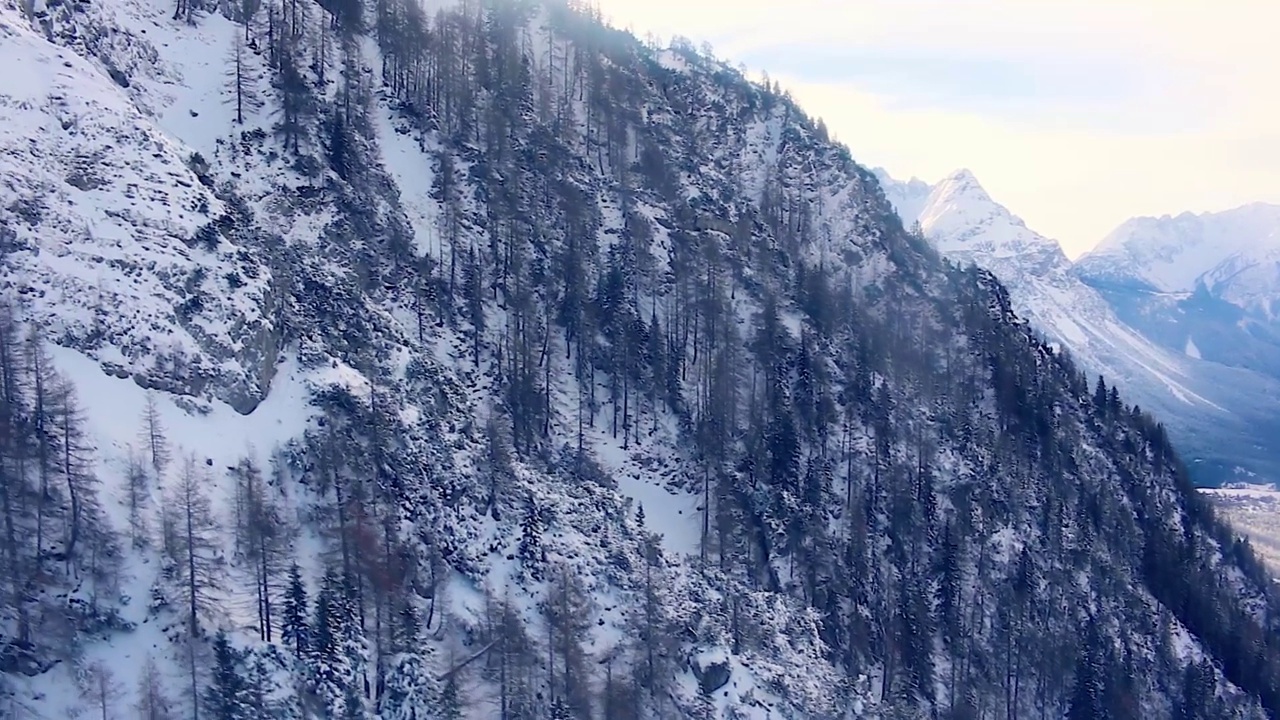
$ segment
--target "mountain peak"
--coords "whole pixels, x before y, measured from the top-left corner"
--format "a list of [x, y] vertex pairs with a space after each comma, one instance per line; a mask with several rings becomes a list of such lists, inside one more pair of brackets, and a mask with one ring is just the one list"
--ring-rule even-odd
[[961, 168], [947, 175], [934, 187], [936, 192], [942, 195], [955, 196], [963, 196], [978, 201], [996, 204], [974, 174], [969, 169]]
[[1101, 279], [1135, 281], [1168, 292], [1189, 292], [1195, 289], [1206, 276], [1221, 275], [1225, 267], [1233, 275], [1245, 267], [1264, 262], [1280, 248], [1276, 241], [1280, 236], [1280, 206], [1258, 202], [1219, 212], [1199, 213], [1184, 212], [1175, 216], [1137, 217], [1124, 222], [1101, 241], [1096, 248], [1078, 261], [1077, 268], [1083, 276]]
[[951, 172], [944, 178], [943, 182], [958, 182], [971, 183], [980, 186], [976, 177], [970, 169], [966, 168], [960, 168]]

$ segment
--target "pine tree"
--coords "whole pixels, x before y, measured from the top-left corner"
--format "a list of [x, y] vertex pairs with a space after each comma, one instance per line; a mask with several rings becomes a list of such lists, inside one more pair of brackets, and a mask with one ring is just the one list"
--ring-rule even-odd
[[574, 714], [584, 717], [591, 715], [591, 697], [587, 654], [585, 646], [590, 628], [590, 620], [593, 610], [591, 600], [580, 579], [569, 566], [560, 566], [550, 584], [544, 610], [548, 624], [548, 660], [552, 665], [551, 693], [553, 697], [564, 702]]
[[174, 539], [170, 557], [177, 592], [183, 603], [184, 619], [191, 637], [199, 637], [200, 620], [215, 608], [215, 590], [220, 586], [223, 570], [218, 544], [218, 525], [214, 518], [211, 503], [204, 490], [210, 483], [207, 473], [201, 470], [194, 457], [186, 457], [178, 481], [171, 490], [165, 510], [172, 516], [167, 522], [173, 527]]
[[155, 480], [159, 483], [170, 460], [170, 455], [166, 432], [160, 413], [156, 397], [153, 392], [147, 392], [139, 437]]
[[225, 631], [220, 630], [213, 640], [214, 665], [211, 685], [206, 689], [204, 706], [212, 720], [250, 720], [246, 708], [247, 689], [241, 666], [242, 656], [241, 652], [232, 647]]
[[245, 689], [243, 705], [247, 718], [254, 720], [261, 718], [272, 718], [280, 715], [282, 709], [272, 696], [275, 684], [268, 666], [262, 652], [251, 652], [245, 662], [248, 670], [244, 679]]
[[297, 563], [290, 565], [288, 585], [282, 610], [283, 615], [281, 632], [282, 640], [293, 652], [296, 658], [303, 659], [310, 651], [310, 630], [308, 616], [309, 610], [306, 586], [301, 576], [301, 571]]
[[457, 673], [451, 673], [445, 680], [439, 699], [438, 720], [463, 720], [463, 709], [458, 684]]
[[81, 681], [81, 697], [90, 707], [93, 714], [103, 720], [110, 720], [114, 715], [114, 707], [122, 696], [123, 692], [111, 670], [102, 661], [95, 661], [83, 669]]
[[518, 555], [521, 565], [532, 580], [539, 581], [543, 578], [544, 567], [546, 560], [546, 555], [542, 543], [543, 522], [541, 514], [532, 498], [527, 506], [521, 525], [521, 532], [518, 547]]
[[345, 700], [349, 692], [363, 685], [367, 649], [359, 622], [352, 583], [341, 579], [332, 568], [326, 573], [315, 604], [315, 617], [312, 627], [312, 641], [307, 660], [310, 676], [316, 693], [335, 716], [340, 717], [350, 705]]
[[151, 487], [143, 459], [131, 449], [127, 459], [125, 483], [125, 500], [128, 512], [129, 533], [131, 545], [136, 549], [146, 548], [151, 542], [150, 528], [147, 519], [147, 512], [151, 503]]
[[1102, 720], [1107, 717], [1105, 705], [1107, 674], [1105, 651], [1102, 645], [1104, 641], [1097, 629], [1091, 628], [1077, 662], [1074, 683], [1066, 716], [1067, 720]]
[[255, 597], [260, 638], [267, 643], [272, 641], [275, 626], [279, 624], [277, 601], [281, 589], [278, 578], [284, 573], [296, 531], [285, 520], [282, 512], [256, 461], [250, 456], [246, 456], [231, 470], [236, 482], [236, 544], [243, 561], [254, 580]]
[[211, 504], [203, 489], [209, 485], [207, 474], [198, 470], [194, 457], [186, 457], [177, 483], [168, 494], [164, 509], [166, 533], [172, 533], [167, 558], [169, 575], [180, 603], [186, 632], [184, 639], [188, 680], [187, 689], [194, 720], [198, 720], [204, 699], [200, 689], [202, 638], [201, 619], [211, 614], [216, 606], [215, 591], [221, 584], [223, 569], [218, 543], [218, 526], [213, 516]]
[[229, 67], [226, 72], [227, 90], [231, 96], [229, 102], [235, 106], [235, 122], [239, 125], [244, 125], [246, 113], [252, 112], [261, 106], [261, 100], [256, 89], [257, 76], [250, 64], [250, 56], [245, 47], [245, 38], [237, 31], [233, 31], [234, 36], [228, 58]]
[[406, 651], [395, 657], [388, 672], [385, 691], [382, 699], [381, 720], [425, 720], [423, 713], [427, 708], [436, 707], [440, 700], [439, 684], [426, 659], [420, 652]]
[[87, 553], [76, 554], [78, 542], [83, 537], [96, 544], [90, 545], [87, 555], [91, 558], [94, 553], [107, 553], [107, 544], [114, 545], [116, 540], [102, 518], [102, 511], [98, 501], [98, 481], [92, 470], [91, 448], [86, 437], [84, 416], [78, 404], [74, 387], [67, 381], [58, 390], [60, 406], [57, 413], [56, 428], [59, 439], [58, 451], [61, 471], [66, 488], [69, 508], [63, 554], [69, 564]]
[[343, 699], [343, 709], [342, 720], [364, 720], [367, 716], [363, 699], [355, 683], [353, 682], [347, 685]]

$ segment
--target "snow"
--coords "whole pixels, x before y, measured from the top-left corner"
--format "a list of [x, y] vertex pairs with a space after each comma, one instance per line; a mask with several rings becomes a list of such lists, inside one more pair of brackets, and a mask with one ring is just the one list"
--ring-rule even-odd
[[1008, 259], [1047, 255], [1065, 262], [1065, 257], [1057, 243], [1030, 230], [1025, 223], [991, 198], [969, 170], [957, 170], [932, 187], [927, 199], [914, 218], [903, 217], [908, 224], [918, 220], [926, 234], [942, 252], [972, 260]]
[[[195, 28], [170, 21], [162, 0], [117, 0], [96, 11], [118, 16], [121, 37], [144, 31], [155, 60], [126, 91], [112, 85], [92, 62], [75, 59], [67, 69], [65, 91], [77, 94], [73, 123], [103, 123], [98, 134], [125, 145], [116, 162], [138, 156], [147, 167], [130, 167], [125, 181], [143, 178], [147, 193], [169, 192], [218, 211], [222, 206], [185, 165], [192, 150], [218, 160], [222, 180], [233, 173], [254, 210], [289, 242], [306, 242], [323, 231], [330, 216], [277, 213], [272, 195], [308, 180], [240, 145], [230, 130], [268, 129], [270, 118], [253, 112], [242, 129], [234, 127], [222, 71], [236, 26], [219, 17], [207, 17]], [[590, 578], [600, 624], [589, 644], [598, 651], [622, 640], [619, 592], [592, 570], [609, 538], [591, 537], [578, 515], [644, 507], [647, 527], [661, 536], [666, 555], [687, 558], [700, 551], [701, 479], [679, 445], [680, 433], [670, 413], [641, 417], [642, 429], [627, 440], [608, 431], [606, 408], [584, 432], [584, 442], [619, 493], [606, 482], [585, 487], [555, 485], [541, 465], [516, 463], [514, 484], [561, 513], [544, 540], [552, 560], [578, 560]], [[198, 338], [187, 338], [169, 314], [172, 298], [159, 278], [128, 296], [116, 289], [135, 274], [98, 272], [99, 297], [83, 305], [63, 296], [42, 306], [47, 318], [89, 326], [103, 306], [117, 313], [138, 303], [155, 317], [124, 319], [135, 334], [83, 353], [65, 346], [50, 348], [57, 366], [76, 380], [114, 521], [124, 525], [118, 501], [124, 460], [134, 446], [147, 392], [130, 378], [141, 337], [165, 352], [170, 344], [195, 356], [208, 353]], [[365, 374], [341, 361], [306, 369], [286, 350], [264, 358], [276, 372], [268, 395], [246, 416], [216, 398], [184, 398], [161, 392], [154, 395], [176, 455], [196, 453], [196, 464], [211, 468], [209, 486], [218, 514], [226, 515], [230, 490], [225, 469], [250, 453], [265, 467], [270, 451], [306, 430], [315, 413], [308, 400], [316, 391], [336, 387], [367, 398], [371, 385]], [[60, 218], [78, 218], [86, 205], [109, 231], [86, 238], [69, 231], [23, 237], [40, 243], [22, 277], [43, 277], [42, 293], [91, 266], [84, 257], [106, 258], [106, 265], [134, 258], [176, 273], [210, 267], [215, 275], [226, 271], [226, 257], [191, 253], [181, 241], [204, 220], [199, 212], [145, 195], [143, 205], [156, 207], [151, 236], [136, 237], [107, 212], [121, 197], [65, 190]], [[729, 662], [732, 684], [713, 701], [723, 710], [736, 701], [747, 718], [775, 717], [790, 705], [768, 689], [785, 686], [810, 699], [826, 695], [840, 679], [824, 676], [817, 617], [777, 594], [753, 593], [743, 600], [763, 610], [770, 649], [732, 656], [724, 646], [695, 648], [701, 662]], [[929, 228], [947, 231], [959, 249], [990, 249], [996, 258], [1011, 259], [1034, 247], [1051, 261], [1057, 245], [1031, 232], [987, 197], [971, 174], [964, 170], [920, 198], [920, 186], [910, 188], [919, 202], [932, 201]], [[381, 97], [372, 116], [387, 173], [397, 186], [420, 253], [441, 254], [441, 207], [428, 195], [434, 182], [433, 142], [408, 129]], [[485, 590], [519, 592], [516, 602], [531, 623], [538, 622], [540, 586], [526, 582], [509, 556], [516, 542], [511, 526], [486, 518], [475, 523], [478, 545], [491, 544], [479, 563], [482, 581], [455, 573], [447, 579], [446, 605], [460, 625], [475, 627], [484, 620]], [[77, 137], [64, 157], [51, 142], [47, 166], [39, 154], [24, 156], [24, 134], [66, 118], [43, 90], [64, 80], [46, 78], [1, 103], [1, 147], [22, 157], [12, 188], [31, 181], [3, 198], [62, 180], [56, 173], [74, 168], [75, 153], [94, 144]], [[420, 349], [447, 364], [466, 392], [461, 415], [480, 424], [492, 415], [494, 384], [491, 350], [510, 320], [504, 309], [489, 311], [485, 350], [473, 368], [460, 331], [434, 328]], [[145, 653], [155, 651], [162, 664], [169, 645], [157, 623], [147, 621], [143, 604], [155, 567], [147, 554], [130, 554], [127, 618], [139, 623], [139, 631], [92, 647], [89, 654], [123, 665], [120, 679], [130, 690]], [[744, 165], [743, 186], [760, 189], [767, 172], [811, 173], [814, 168], [780, 167], [783, 120], [778, 116], [749, 125], [732, 159]], [[825, 208], [828, 235], [812, 252], [828, 252], [850, 242], [853, 195], [847, 186], [833, 188], [819, 175], [813, 200]], [[560, 349], [553, 352], [552, 436], [573, 437], [582, 391]], [[243, 327], [256, 318], [253, 297], [231, 296], [205, 329], [236, 348], [255, 339]], [[1069, 342], [1089, 342], [1107, 323], [1061, 316], [1057, 326]], [[49, 716], [66, 716], [54, 684], [71, 687], [60, 671], [37, 680], [49, 691]], [[991, 539], [997, 557], [1007, 560], [1022, 544], [1007, 527]], [[450, 438], [466, 473], [477, 470], [466, 444], [476, 438], [461, 431]], [[606, 230], [623, 224], [618, 205], [603, 196], [600, 205]], [[693, 72], [679, 53], [659, 53], [661, 64], [679, 72]], [[423, 422], [423, 410], [407, 402], [397, 410], [406, 426]], [[668, 233], [655, 224], [655, 250], [659, 264], [667, 262]], [[794, 310], [783, 308], [780, 319], [796, 337], [804, 323]], [[963, 229], [965, 221], [1002, 229], [984, 240]], [[732, 311], [748, 321], [756, 310], [742, 293]], [[688, 671], [679, 677], [685, 699], [697, 696], [696, 682]], [[230, 602], [226, 624], [244, 625], [243, 608]], [[665, 212], [640, 201], [635, 212], [657, 220]], [[302, 561], [317, 556], [315, 538], [303, 538]], [[33, 36], [24, 40], [39, 52], [62, 54]], [[888, 261], [875, 256], [860, 272], [878, 273]], [[389, 365], [402, 370], [409, 352], [401, 347]], [[1069, 308], [1078, 297], [1059, 292], [1056, 308]], [[366, 61], [376, 68], [376, 50], [366, 41]], [[943, 467], [964, 469], [943, 450]], [[208, 362], [238, 368], [234, 360], [209, 358]], [[690, 572], [688, 563], [674, 566], [672, 573]], [[812, 668], [819, 676], [795, 679]], [[612, 524], [597, 532], [621, 532]], [[711, 165], [700, 172], [722, 173]]]
[[684, 72], [688, 70], [688, 63], [680, 53], [671, 49], [666, 49], [658, 52], [656, 55], [657, 60], [662, 67], [675, 72]]
[[[1277, 288], [1273, 262], [1267, 262], [1280, 248], [1280, 205], [1255, 203], [1226, 211], [1201, 214], [1184, 213], [1175, 217], [1141, 217], [1127, 221], [1103, 239], [1096, 249], [1082, 257], [1078, 263], [1083, 273], [1099, 277], [1117, 277], [1138, 280], [1164, 292], [1191, 292], [1203, 284], [1211, 288], [1225, 280], [1228, 285], [1260, 283], [1274, 298]], [[1255, 268], [1264, 276], [1233, 278], [1246, 268]]]
[[1246, 498], [1270, 501], [1280, 503], [1280, 491], [1275, 484], [1232, 484], [1223, 487], [1200, 489], [1204, 494], [1229, 498]]
[[[263, 390], [259, 349], [268, 345], [265, 313], [271, 277], [252, 253], [246, 254], [218, 235], [196, 244], [197, 233], [223, 213], [224, 205], [188, 164], [192, 150], [157, 124], [159, 117], [144, 113], [146, 98], [176, 119], [176, 110], [156, 88], [176, 83], [163, 62], [140, 62], [152, 58], [153, 46], [124, 30], [109, 35], [121, 53], [115, 65], [141, 68], [127, 91], [108, 77], [103, 67], [43, 40], [9, 10], [0, 8], [0, 61], [8, 72], [0, 94], [0, 155], [5, 161], [0, 186], [0, 220], [17, 233], [13, 251], [4, 257], [0, 291], [17, 297], [25, 315], [44, 328], [47, 335], [71, 341], [128, 372], [142, 374], [163, 385], [212, 379], [207, 391], [222, 398], [238, 397], [247, 408]], [[115, 22], [114, 10], [141, 11], [135, 5], [92, 7]], [[176, 54], [193, 59], [208, 55], [188, 45]], [[185, 79], [192, 87], [208, 88], [194, 73]]]
[[[235, 109], [226, 76], [233, 38], [244, 30], [220, 15], [209, 15], [197, 26], [171, 22], [166, 16], [161, 15], [152, 21], [152, 29], [148, 34], [160, 55], [177, 76], [157, 88], [156, 92], [163, 95], [164, 101], [157, 118], [159, 125], [168, 133], [193, 149], [211, 157], [228, 128], [234, 127]], [[252, 59], [255, 54], [246, 48], [245, 56]], [[193, 46], [201, 48], [200, 52], [190, 52]]]
[[891, 200], [900, 203], [899, 212], [912, 208], [927, 188], [928, 193], [915, 218], [904, 216], [904, 223], [919, 220], [928, 238], [944, 253], [963, 262], [973, 262], [994, 272], [1010, 290], [1016, 311], [1030, 320], [1036, 328], [1065, 347], [1090, 370], [1113, 378], [1127, 378], [1126, 393], [1142, 396], [1155, 388], [1184, 404], [1197, 404], [1222, 410], [1182, 381], [1191, 375], [1183, 359], [1146, 339], [1120, 320], [1104, 298], [1071, 272], [1071, 264], [1057, 243], [1035, 232], [987, 194], [970, 171], [958, 170], [933, 187], [899, 183], [880, 170], [878, 174]]
[[[199, 452], [201, 460], [213, 459], [217, 468], [233, 465], [251, 446], [263, 453], [299, 434], [311, 414], [309, 400], [314, 381], [311, 374], [300, 370], [295, 360], [287, 359], [281, 364], [269, 396], [250, 415], [242, 415], [223, 402], [210, 403], [208, 414], [194, 414], [174, 404], [171, 396], [161, 393], [155, 395], [171, 441], [176, 446]], [[130, 446], [136, 446], [140, 419], [145, 408], [147, 392], [130, 379], [122, 379], [106, 375], [97, 363], [76, 351], [52, 345], [48, 347], [57, 367], [75, 382], [79, 396], [86, 408], [92, 433], [97, 439], [99, 462], [111, 463], [122, 459]]]
[[1082, 327], [1070, 317], [1065, 316], [1061, 316], [1057, 318], [1053, 327], [1062, 338], [1068, 347], [1075, 347], [1088, 342], [1088, 335]]
[[1185, 346], [1184, 353], [1189, 357], [1196, 359], [1201, 359], [1201, 352], [1194, 342], [1192, 337], [1188, 336]]
[[442, 214], [440, 204], [429, 196], [435, 181], [435, 175], [430, 156], [425, 152], [435, 148], [435, 140], [422, 139], [402, 121], [397, 119], [393, 110], [384, 101], [376, 104], [374, 117], [376, 129], [386, 168], [401, 191], [400, 201], [414, 231], [418, 253], [443, 258], [441, 244]]
[[[291, 359], [282, 362], [271, 393], [250, 415], [242, 415], [224, 403], [214, 402], [201, 414], [176, 405], [172, 396], [160, 392], [153, 395], [177, 467], [189, 453], [199, 467], [209, 468], [209, 492], [216, 514], [223, 519], [229, 516], [231, 488], [224, 471], [245, 456], [254, 456], [264, 469], [268, 467], [269, 453], [301, 432], [313, 412], [308, 403], [314, 380]], [[102, 482], [105, 508], [117, 529], [128, 526], [123, 485], [129, 452], [140, 451], [139, 432], [149, 393], [131, 380], [117, 378], [103, 372], [98, 363], [79, 352], [50, 344], [48, 350], [56, 368], [74, 382], [86, 421], [86, 436], [94, 449], [95, 473]], [[122, 706], [132, 706], [132, 696], [147, 655], [151, 655], [171, 689], [182, 687], [180, 665], [171, 660], [172, 647], [159, 620], [146, 616], [149, 593], [157, 571], [156, 558], [150, 553], [127, 553], [122, 592], [129, 600], [121, 615], [136, 624], [136, 631], [113, 636], [109, 643], [87, 644], [84, 662], [102, 661], [126, 693]], [[31, 679], [29, 690], [44, 699], [40, 704], [46, 717], [71, 717], [70, 709], [76, 704], [65, 668]], [[237, 608], [246, 607], [231, 597], [223, 623], [234, 629], [249, 624]]]
[[371, 384], [365, 375], [343, 362], [335, 360], [327, 367], [321, 369], [315, 373], [314, 381], [318, 384], [324, 386], [334, 386], [349, 392], [353, 397], [367, 399], [371, 393]]

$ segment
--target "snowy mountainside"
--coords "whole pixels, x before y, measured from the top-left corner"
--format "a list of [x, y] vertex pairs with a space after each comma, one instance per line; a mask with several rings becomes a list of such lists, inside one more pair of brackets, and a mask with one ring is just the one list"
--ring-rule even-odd
[[[970, 170], [962, 169], [948, 175], [929, 189], [923, 203], [895, 205], [907, 223], [919, 222], [939, 250], [961, 262], [1012, 260], [1034, 267], [1037, 262], [1044, 264], [1039, 269], [1047, 271], [1060, 264], [1061, 250], [1056, 243], [1028, 229], [1023, 221], [991, 198]], [[899, 194], [903, 197], [918, 196], [923, 188], [912, 187], [910, 180]], [[890, 187], [900, 185], [881, 170], [877, 175]]]
[[[1133, 219], [1116, 228], [1095, 250], [1081, 257], [1072, 271], [1102, 295], [1120, 318], [1154, 343], [1197, 360], [1197, 365], [1224, 372], [1229, 368], [1235, 379], [1223, 379], [1240, 396], [1240, 407], [1273, 435], [1280, 421], [1274, 405], [1275, 394], [1268, 389], [1256, 401], [1249, 396], [1253, 388], [1272, 388], [1280, 377], [1280, 325], [1275, 312], [1280, 295], [1280, 206], [1257, 203], [1223, 212]], [[1275, 477], [1274, 467], [1256, 474], [1262, 479]], [[1280, 451], [1263, 442], [1270, 457], [1280, 457]]]
[[1280, 377], [1280, 324], [1276, 319], [1276, 303], [1280, 298], [1280, 206], [1258, 203], [1223, 212], [1133, 219], [1123, 224], [1077, 262], [1076, 274], [1104, 294], [1119, 314], [1156, 342], [1177, 350], [1193, 345], [1201, 357], [1275, 378]]
[[1114, 380], [1132, 397], [1170, 427], [1173, 438], [1202, 484], [1213, 484], [1239, 476], [1268, 476], [1280, 470], [1280, 447], [1275, 447], [1275, 431], [1280, 425], [1280, 415], [1272, 410], [1280, 396], [1280, 383], [1242, 369], [1208, 361], [1194, 341], [1186, 336], [1174, 348], [1147, 334], [1145, 326], [1111, 305], [1109, 294], [1083, 279], [1055, 241], [1040, 235], [988, 195], [970, 171], [958, 171], [932, 186], [917, 180], [903, 184], [879, 169], [877, 173], [906, 224], [918, 223], [928, 239], [949, 258], [963, 264], [974, 263], [995, 273], [1009, 287], [1016, 310], [1051, 341], [1058, 344], [1090, 371]]
[[1118, 340], [1116, 336], [1125, 332], [1098, 296], [1070, 275], [1070, 262], [1057, 243], [1034, 232], [1023, 221], [990, 197], [970, 171], [960, 170], [930, 187], [922, 202], [909, 202], [899, 183], [880, 170], [879, 176], [906, 225], [918, 223], [928, 240], [945, 255], [963, 265], [974, 264], [991, 270], [1009, 287], [1016, 309], [1052, 340], [1063, 344], [1088, 365], [1102, 364], [1104, 349], [1134, 352], [1173, 377], [1169, 389], [1191, 402], [1195, 396], [1175, 383], [1180, 373], [1173, 358], [1135, 337]]
[[48, 43], [20, 19], [6, 13], [0, 52], [13, 77], [0, 90], [0, 122], [5, 162], [0, 217], [4, 275], [0, 288], [22, 299], [31, 318], [51, 336], [93, 354], [121, 375], [134, 375], [161, 389], [195, 388], [249, 410], [266, 392], [278, 337], [272, 325], [272, 277], [256, 249], [243, 243], [245, 229], [236, 226], [239, 209], [223, 200], [180, 142], [160, 129], [103, 70], [70, 50]]
[[[1253, 268], [1262, 270], [1273, 261], [1268, 261], [1280, 248], [1280, 206], [1263, 203], [1256, 203], [1231, 210], [1206, 214], [1185, 213], [1175, 216], [1133, 218], [1121, 225], [1078, 261], [1079, 272], [1086, 277], [1145, 286], [1157, 292], [1190, 293], [1202, 285], [1216, 292], [1231, 294], [1229, 287], [1236, 276]], [[1245, 286], [1237, 297], [1245, 305], [1250, 298], [1247, 288], [1253, 285], [1253, 277], [1239, 278]]]
[[[1032, 334], [991, 272], [949, 266], [898, 221], [880, 183], [789, 99], [682, 45], [654, 49], [565, 3], [282, 2], [207, 4], [194, 0], [97, 0], [0, 7], [4, 48], [45, 83], [0, 77], [11, 133], [2, 135], [4, 272], [0, 316], [0, 709], [16, 717], [109, 716], [397, 720], [480, 718], [847, 718], [1030, 716], [1263, 718], [1280, 710], [1280, 647], [1272, 638], [1280, 603], [1257, 561], [1194, 493], [1163, 428]], [[92, 274], [101, 294], [58, 292]], [[132, 185], [157, 190], [173, 181], [169, 196], [128, 197]], [[93, 183], [74, 175], [92, 157]]]

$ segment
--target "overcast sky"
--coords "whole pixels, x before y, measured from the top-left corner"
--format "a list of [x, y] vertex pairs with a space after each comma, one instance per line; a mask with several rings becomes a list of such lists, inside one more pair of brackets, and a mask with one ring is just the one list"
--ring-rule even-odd
[[1225, 209], [1254, 201], [1280, 202], [1280, 13], [1280, 0], [598, 0], [604, 14], [619, 26], [669, 39], [673, 34], [711, 43], [718, 57], [779, 80], [811, 114], [821, 116], [862, 165], [881, 166], [902, 179], [915, 175], [932, 183], [956, 168], [970, 168], [990, 193], [1041, 233], [1059, 240], [1071, 257], [1085, 251], [1127, 217]]

